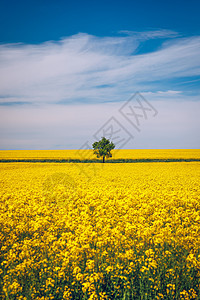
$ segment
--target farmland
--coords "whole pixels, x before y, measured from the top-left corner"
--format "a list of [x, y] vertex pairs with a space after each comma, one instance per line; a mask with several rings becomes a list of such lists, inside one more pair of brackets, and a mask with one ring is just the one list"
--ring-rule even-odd
[[[42, 160], [49, 159], [65, 160], [72, 159], [70, 160], [79, 159], [83, 160], [88, 158], [95, 159], [97, 158], [93, 154], [93, 150], [85, 150], [79, 149], [81, 150], [28, 150], [30, 151], [22, 150], [10, 150], [4, 151], [0, 150], [0, 160], [7, 159], [13, 160], [16, 159], [22, 160], [23, 159], [29, 160], [34, 159]], [[165, 149], [156, 150], [152, 149], [134, 150], [126, 150], [121, 149], [121, 150], [112, 150], [113, 159], [200, 159], [200, 149], [171, 149], [163, 150]]]
[[[0, 298], [5, 299], [41, 300], [50, 299], [159, 299], [200, 299], [199, 289], [200, 265], [200, 190], [199, 184], [200, 162], [176, 162], [101, 164], [72, 164], [11, 162], [13, 163], [0, 163], [0, 180], [1, 184], [0, 197], [1, 256], [0, 275]], [[139, 151], [122, 150], [114, 156], [125, 157], [153, 158], [157, 157], [188, 158], [199, 158], [199, 150], [177, 150], [173, 153], [167, 150], [157, 150], [147, 155], [148, 151], [136, 155]], [[1, 158], [15, 157], [55, 157], [55, 153], [47, 152], [26, 152], [22, 153], [1, 151]], [[62, 158], [68, 154], [58, 151], [57, 157]], [[71, 158], [75, 153], [71, 150]]]

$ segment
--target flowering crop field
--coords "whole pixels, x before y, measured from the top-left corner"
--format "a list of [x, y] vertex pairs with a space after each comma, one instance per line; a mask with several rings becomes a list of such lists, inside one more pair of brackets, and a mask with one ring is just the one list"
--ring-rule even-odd
[[[200, 299], [200, 188], [199, 184], [200, 170], [200, 162], [187, 162], [159, 163], [82, 164], [30, 163], [0, 163], [0, 229], [1, 250], [0, 255], [0, 299], [34, 299], [38, 300], [55, 299], [143, 299]], [[96, 173], [93, 167], [97, 167]]]
[[[3, 159], [61, 159], [83, 159], [87, 158], [96, 159], [96, 155], [95, 157], [92, 150], [10, 150], [4, 151], [6, 150], [0, 150], [0, 160]], [[136, 150], [131, 149], [127, 150], [120, 149], [122, 150], [113, 150], [112, 153], [114, 159], [146, 159], [171, 159], [169, 158], [178, 159], [182, 158], [185, 159], [192, 159], [190, 158], [200, 159], [200, 149], [169, 149], [165, 150], [165, 149], [156, 150], [152, 149]]]

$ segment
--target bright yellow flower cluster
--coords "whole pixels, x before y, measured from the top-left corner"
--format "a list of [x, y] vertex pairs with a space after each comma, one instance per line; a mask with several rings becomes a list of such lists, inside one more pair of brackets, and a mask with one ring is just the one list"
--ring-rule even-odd
[[[0, 281], [0, 299], [41, 300], [56, 299], [199, 299], [200, 255], [200, 189], [199, 184], [200, 162], [178, 163], [92, 164], [14, 163], [0, 164], [0, 229], [1, 250]], [[97, 169], [94, 175], [94, 165]]]

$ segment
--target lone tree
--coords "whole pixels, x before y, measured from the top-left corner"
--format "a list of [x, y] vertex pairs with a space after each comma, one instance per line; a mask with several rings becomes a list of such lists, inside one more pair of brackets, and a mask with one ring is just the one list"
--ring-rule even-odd
[[107, 158], [112, 157], [111, 150], [113, 150], [115, 147], [114, 143], [110, 142], [109, 140], [104, 137], [102, 137], [102, 139], [98, 142], [93, 143], [92, 147], [93, 145], [94, 150], [93, 150], [95, 155], [97, 155], [97, 158], [102, 157], [103, 157], [103, 164], [105, 161], [105, 157]]

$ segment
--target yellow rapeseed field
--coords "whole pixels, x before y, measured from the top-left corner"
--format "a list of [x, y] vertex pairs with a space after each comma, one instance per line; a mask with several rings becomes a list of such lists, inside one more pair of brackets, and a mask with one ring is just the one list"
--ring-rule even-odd
[[[97, 158], [93, 154], [93, 150], [27, 150], [9, 150], [5, 151], [0, 149], [0, 159], [81, 159], [83, 160], [88, 158], [93, 159]], [[152, 149], [138, 150], [125, 150], [121, 149], [121, 150], [116, 149], [112, 151], [114, 159], [166, 159], [174, 158], [173, 159], [179, 158], [188, 159], [192, 158], [196, 158], [200, 159], [200, 149], [164, 149], [156, 150]]]
[[97, 300], [110, 299], [200, 299], [200, 188], [199, 184], [200, 162], [175, 162], [173, 163], [92, 164], [18, 163], [0, 163], [0, 170], [0, 225], [1, 257], [0, 272], [0, 299], [36, 300], [59, 299], [93, 299]]

